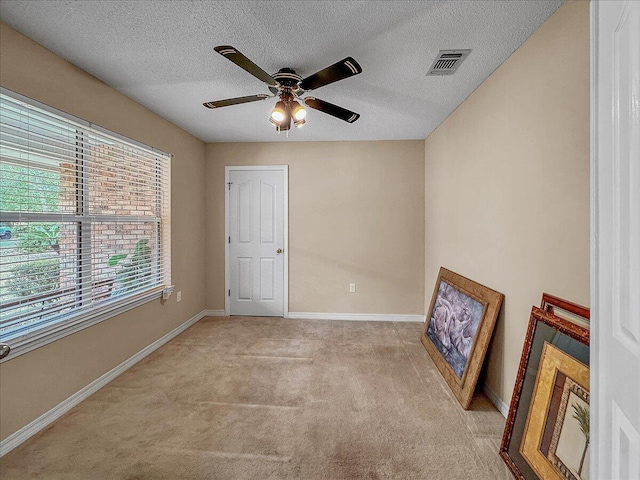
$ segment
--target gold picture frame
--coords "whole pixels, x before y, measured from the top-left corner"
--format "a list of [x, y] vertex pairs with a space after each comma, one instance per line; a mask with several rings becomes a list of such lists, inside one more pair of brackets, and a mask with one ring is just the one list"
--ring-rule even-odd
[[[533, 307], [531, 313], [515, 383], [500, 449], [500, 455], [515, 478], [519, 480], [540, 480], [520, 451], [522, 440], [536, 380], [539, 369], [542, 352], [545, 342], [549, 342], [585, 365], [589, 365], [589, 330], [581, 325], [588, 324], [590, 315], [589, 309], [569, 301], [544, 293], [541, 308]], [[559, 308], [570, 313], [570, 318], [563, 318], [553, 315]], [[575, 316], [580, 317], [580, 321], [573, 321]]]
[[520, 451], [540, 479], [547, 480], [586, 480], [588, 476], [588, 465], [587, 454], [589, 443], [589, 367], [580, 362], [550, 343], [544, 342], [540, 367], [535, 384]]
[[421, 341], [461, 405], [465, 410], [469, 408], [478, 378], [504, 296], [500, 293], [451, 271], [441, 267], [438, 276], [422, 334]]

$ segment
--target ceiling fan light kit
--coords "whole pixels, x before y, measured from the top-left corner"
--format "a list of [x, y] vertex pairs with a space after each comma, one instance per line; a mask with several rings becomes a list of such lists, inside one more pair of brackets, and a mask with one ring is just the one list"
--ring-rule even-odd
[[292, 108], [291, 110], [294, 121], [301, 121], [305, 119], [307, 113], [305, 109], [298, 102], [294, 100], [293, 102], [292, 100]]
[[276, 104], [272, 112], [271, 117], [275, 122], [279, 123], [283, 121], [285, 119], [286, 115], [286, 109], [287, 111], [286, 105], [284, 101], [280, 100]]
[[283, 68], [271, 76], [232, 46], [216, 46], [214, 50], [266, 84], [273, 96], [262, 94], [233, 98], [203, 103], [204, 106], [211, 109], [263, 100], [267, 98], [279, 97], [269, 119], [275, 127], [277, 132], [289, 130], [292, 122], [298, 128], [305, 124], [307, 111], [297, 100], [302, 100], [306, 106], [335, 117], [349, 123], [355, 122], [361, 115], [344, 108], [313, 97], [302, 97], [306, 92], [353, 76], [362, 72], [362, 68], [352, 57], [348, 57], [307, 77], [303, 78], [290, 68]]

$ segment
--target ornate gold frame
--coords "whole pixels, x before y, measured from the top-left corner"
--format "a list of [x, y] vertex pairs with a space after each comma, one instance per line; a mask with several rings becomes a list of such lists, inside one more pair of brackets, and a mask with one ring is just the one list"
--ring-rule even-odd
[[561, 372], [568, 378], [574, 381], [588, 393], [589, 387], [589, 368], [561, 350], [545, 341], [541, 358], [541, 365], [537, 376], [522, 443], [520, 451], [539, 477], [545, 480], [562, 480], [566, 479], [559, 474], [552, 464], [539, 449], [546, 423], [549, 421], [548, 414], [557, 374]]
[[[435, 286], [431, 302], [423, 329], [421, 341], [431, 357], [435, 364], [461, 405], [465, 410], [469, 407], [498, 314], [504, 298], [502, 294], [442, 267], [441, 266]], [[482, 304], [484, 308], [462, 376], [458, 377], [447, 361], [427, 334], [441, 282], [445, 282], [465, 295]]]

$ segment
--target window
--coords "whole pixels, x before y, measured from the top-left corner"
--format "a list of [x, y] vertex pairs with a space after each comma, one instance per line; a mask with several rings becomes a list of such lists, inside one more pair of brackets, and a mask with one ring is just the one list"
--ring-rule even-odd
[[0, 287], [0, 339], [13, 348], [50, 341], [156, 297], [170, 284], [170, 157], [166, 154], [142, 145], [3, 89], [0, 95]]

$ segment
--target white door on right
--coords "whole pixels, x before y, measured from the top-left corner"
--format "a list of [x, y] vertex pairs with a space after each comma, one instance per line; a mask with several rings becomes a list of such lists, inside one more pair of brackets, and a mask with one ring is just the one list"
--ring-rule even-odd
[[591, 432], [592, 451], [591, 478], [605, 480], [640, 479], [640, 0], [592, 2], [592, 52], [593, 86], [592, 109], [593, 161], [592, 206], [593, 210], [592, 259], [592, 310], [593, 320], [591, 340], [592, 427]]

